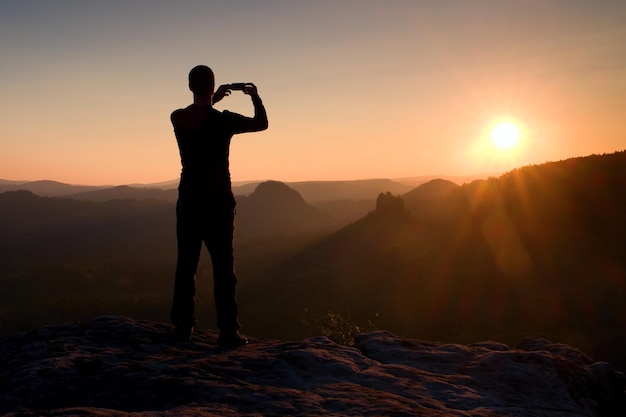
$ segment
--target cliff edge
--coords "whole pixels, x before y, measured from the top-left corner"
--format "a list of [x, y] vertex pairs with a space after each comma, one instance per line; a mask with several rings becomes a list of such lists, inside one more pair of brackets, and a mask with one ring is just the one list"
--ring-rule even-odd
[[607, 363], [595, 362], [573, 347], [534, 338], [525, 339], [513, 348], [492, 341], [468, 345], [446, 344], [403, 339], [383, 330], [359, 335], [353, 348], [339, 345], [322, 336], [295, 342], [251, 338], [249, 345], [235, 349], [218, 349], [216, 331], [197, 331], [189, 343], [172, 342], [170, 325], [113, 316], [101, 316], [89, 322], [52, 325], [0, 339], [0, 414], [11, 416], [279, 416], [533, 416], [625, 416], [624, 376]]

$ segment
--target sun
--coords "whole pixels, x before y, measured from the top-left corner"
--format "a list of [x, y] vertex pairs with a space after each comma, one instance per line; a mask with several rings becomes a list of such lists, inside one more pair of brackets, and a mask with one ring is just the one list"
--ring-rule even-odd
[[476, 164], [476, 168], [480, 167], [483, 172], [504, 172], [523, 165], [529, 156], [529, 143], [532, 139], [533, 131], [529, 129], [526, 123], [515, 117], [503, 115], [491, 115], [490, 122], [483, 125], [476, 133], [475, 141], [469, 142], [471, 144], [468, 148], [467, 157], [469, 164]]
[[505, 121], [495, 124], [491, 131], [490, 136], [492, 144], [499, 149], [504, 150], [510, 149], [516, 146], [520, 138], [520, 129], [513, 123]]

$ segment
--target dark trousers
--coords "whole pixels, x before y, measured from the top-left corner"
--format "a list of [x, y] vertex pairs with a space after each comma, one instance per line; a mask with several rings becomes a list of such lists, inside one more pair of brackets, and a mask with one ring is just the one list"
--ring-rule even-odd
[[234, 198], [230, 197], [216, 201], [204, 195], [185, 195], [180, 192], [176, 210], [177, 220], [178, 261], [177, 262], [171, 318], [174, 325], [178, 327], [191, 327], [198, 323], [195, 316], [196, 274], [203, 242], [207, 248], [212, 258], [214, 285], [214, 296], [217, 315], [217, 326], [221, 332], [239, 331], [240, 327], [238, 319], [238, 307], [236, 297], [236, 285], [237, 281], [234, 269], [233, 246], [234, 218]]

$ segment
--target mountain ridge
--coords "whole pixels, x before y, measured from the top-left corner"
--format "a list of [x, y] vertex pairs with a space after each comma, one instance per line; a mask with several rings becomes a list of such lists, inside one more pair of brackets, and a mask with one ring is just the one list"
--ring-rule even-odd
[[[235, 195], [250, 195], [260, 183], [271, 181], [283, 182], [300, 193], [306, 201], [312, 204], [322, 203], [329, 200], [375, 198], [378, 193], [390, 191], [397, 195], [408, 191], [415, 186], [390, 179], [363, 179], [361, 180], [311, 181], [301, 181], [295, 182], [271, 180], [233, 182], [232, 187]], [[170, 193], [175, 192], [178, 185], [178, 180], [151, 184], [132, 184], [112, 186], [108, 185], [94, 186], [76, 185], [47, 180], [24, 182], [20, 181], [0, 180], [0, 193], [9, 191], [26, 190], [45, 197], [66, 197], [79, 199], [100, 200], [125, 198], [146, 199], [155, 194], [154, 190], [164, 190], [167, 199], [171, 200]], [[438, 177], [424, 177], [424, 182]], [[135, 196], [131, 195], [130, 190], [137, 192]]]

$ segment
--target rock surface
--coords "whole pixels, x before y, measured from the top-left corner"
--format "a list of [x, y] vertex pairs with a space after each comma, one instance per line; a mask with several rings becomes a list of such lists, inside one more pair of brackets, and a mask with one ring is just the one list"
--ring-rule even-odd
[[59, 324], [0, 339], [0, 414], [14, 416], [365, 416], [625, 416], [624, 377], [608, 363], [594, 362], [574, 348], [540, 339], [524, 339], [515, 349], [492, 341], [468, 345], [444, 344], [403, 339], [382, 331], [359, 335], [354, 347], [340, 346], [322, 336], [295, 342], [252, 338], [249, 345], [235, 349], [221, 349], [216, 346], [217, 334], [212, 331], [197, 331], [190, 343], [171, 342], [172, 327], [163, 324], [102, 315], [87, 323]]

